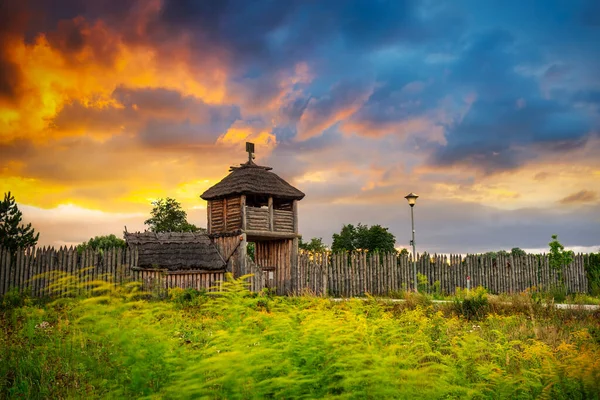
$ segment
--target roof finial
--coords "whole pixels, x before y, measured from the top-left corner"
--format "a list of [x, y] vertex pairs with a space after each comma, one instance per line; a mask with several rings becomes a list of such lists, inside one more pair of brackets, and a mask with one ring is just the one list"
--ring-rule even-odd
[[254, 162], [252, 160], [255, 158], [254, 153], [255, 149], [254, 147], [254, 143], [248, 142], [246, 142], [246, 152], [248, 152], [249, 161], [248, 159], [248, 161], [250, 164]]

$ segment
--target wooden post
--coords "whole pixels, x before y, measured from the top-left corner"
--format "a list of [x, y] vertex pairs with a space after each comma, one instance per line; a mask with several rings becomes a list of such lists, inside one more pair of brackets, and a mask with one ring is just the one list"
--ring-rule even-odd
[[268, 202], [269, 222], [269, 231], [274, 231], [274, 219], [273, 204], [273, 200], [272, 196], [269, 196]]
[[224, 198], [223, 201], [223, 231], [226, 232], [227, 232], [227, 198]]
[[298, 200], [293, 200], [292, 206], [293, 216], [293, 229], [294, 233], [298, 233]]
[[241, 228], [244, 232], [247, 228], [246, 215], [247, 212], [246, 207], [246, 195], [241, 195], [240, 204], [240, 209], [242, 221], [241, 224]]
[[212, 201], [208, 199], [207, 204], [207, 231], [209, 235], [212, 233], [212, 220], [211, 205]]
[[[241, 242], [238, 251], [239, 265], [240, 275], [245, 275], [249, 273], [247, 269], [247, 236], [245, 232], [244, 231], [241, 235]], [[244, 220], [245, 222], [245, 217]]]
[[299, 242], [297, 237], [292, 239], [291, 248], [290, 260], [291, 266], [290, 264], [291, 274], [291, 292], [297, 294], [299, 290], [298, 284], [299, 256], [298, 248], [299, 246]]

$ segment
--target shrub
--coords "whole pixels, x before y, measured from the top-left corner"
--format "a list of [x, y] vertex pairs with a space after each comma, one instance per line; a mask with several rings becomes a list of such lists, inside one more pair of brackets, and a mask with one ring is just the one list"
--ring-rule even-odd
[[593, 296], [600, 296], [600, 252], [598, 253], [593, 253], [589, 254], [587, 261], [584, 266], [588, 283], [588, 293]]
[[2, 298], [0, 302], [1, 307], [0, 308], [4, 310], [8, 310], [24, 306], [28, 299], [27, 293], [21, 293], [18, 288], [11, 288]]
[[457, 290], [457, 295], [454, 301], [454, 307], [457, 314], [462, 316], [469, 320], [476, 319], [482, 319], [489, 313], [489, 303], [487, 290], [480, 286], [468, 292], [465, 290]]

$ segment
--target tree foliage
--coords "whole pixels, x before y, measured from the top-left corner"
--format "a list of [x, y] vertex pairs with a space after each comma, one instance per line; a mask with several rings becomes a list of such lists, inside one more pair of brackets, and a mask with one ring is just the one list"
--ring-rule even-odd
[[395, 252], [395, 236], [388, 231], [388, 229], [379, 225], [374, 225], [369, 227], [360, 223], [356, 226], [349, 224], [343, 226], [339, 234], [333, 234], [332, 252], [362, 250], [388, 252]]
[[323, 243], [322, 238], [318, 237], [320, 238], [312, 237], [309, 242], [303, 242], [301, 238], [299, 241], [299, 248], [306, 251], [313, 252], [323, 252], [327, 250], [327, 246]]
[[89, 239], [89, 241], [83, 243], [77, 246], [77, 250], [80, 252], [88, 249], [95, 250], [104, 250], [112, 248], [125, 248], [126, 244], [125, 240], [118, 238], [113, 234], [109, 234], [111, 235], [97, 236]]
[[552, 235], [552, 240], [549, 244], [550, 248], [549, 257], [549, 266], [553, 269], [557, 271], [558, 279], [561, 285], [564, 285], [564, 271], [567, 265], [568, 265], [573, 261], [574, 257], [574, 251], [565, 251], [564, 246], [559, 242], [556, 234]]
[[21, 224], [22, 220], [22, 213], [18, 208], [15, 198], [9, 192], [4, 194], [4, 200], [0, 202], [0, 246], [8, 249], [14, 252], [19, 248], [25, 248], [36, 245], [39, 238], [39, 233], [36, 233], [30, 222], [26, 225]]
[[588, 281], [588, 294], [595, 296], [600, 296], [600, 251], [597, 253], [593, 253], [589, 254], [585, 267], [586, 276]]
[[511, 249], [511, 254], [514, 256], [526, 256], [527, 254], [526, 252], [518, 247], [515, 247]]
[[151, 212], [151, 218], [147, 219], [144, 223], [149, 226], [152, 232], [194, 232], [200, 230], [199, 228], [187, 221], [187, 213], [184, 211], [179, 202], [172, 198], [167, 197], [166, 199], [162, 199], [152, 202], [153, 208]]

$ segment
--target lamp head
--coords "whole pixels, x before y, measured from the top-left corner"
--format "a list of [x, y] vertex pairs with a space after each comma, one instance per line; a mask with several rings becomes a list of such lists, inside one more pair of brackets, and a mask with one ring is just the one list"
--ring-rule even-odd
[[404, 197], [407, 199], [407, 200], [410, 206], [413, 207], [416, 203], [416, 201], [419, 196], [411, 192], [411, 193]]

